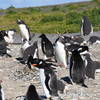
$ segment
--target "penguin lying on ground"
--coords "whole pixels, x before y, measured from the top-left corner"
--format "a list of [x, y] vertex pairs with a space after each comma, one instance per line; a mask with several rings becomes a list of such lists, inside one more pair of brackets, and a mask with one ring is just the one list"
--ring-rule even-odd
[[4, 93], [4, 92], [1, 85], [2, 81], [0, 79], [0, 100], [5, 100]]
[[88, 41], [90, 44], [100, 44], [100, 37], [95, 36], [91, 36]]
[[85, 38], [83, 38], [79, 35], [75, 35], [77, 36], [72, 36], [71, 39], [74, 45], [75, 44], [80, 44], [85, 43], [87, 42], [83, 39]]
[[45, 34], [42, 34], [38, 37], [41, 38], [41, 44], [42, 50], [44, 54], [44, 59], [48, 59], [48, 57], [53, 57], [54, 55], [54, 50], [53, 45], [49, 39], [47, 38]]
[[[63, 84], [60, 80], [58, 81], [57, 78], [57, 77], [54, 71], [53, 72], [53, 68], [50, 66], [54, 64], [50, 63], [46, 63], [46, 61], [41, 59], [34, 59], [32, 58], [34, 57], [30, 56], [27, 63], [30, 69], [32, 68], [32, 66], [39, 68], [40, 80], [44, 90], [46, 97], [50, 99], [51, 100], [51, 96], [59, 97], [58, 94], [58, 89], [60, 91], [64, 91], [65, 87], [64, 82]], [[58, 85], [58, 83], [59, 82], [60, 85]]]

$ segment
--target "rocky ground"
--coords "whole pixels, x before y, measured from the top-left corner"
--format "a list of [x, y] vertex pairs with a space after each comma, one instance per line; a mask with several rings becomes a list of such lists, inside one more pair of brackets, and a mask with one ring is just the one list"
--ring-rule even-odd
[[[15, 100], [19, 99], [17, 98], [16, 97], [25, 95], [28, 87], [31, 83], [35, 85], [39, 94], [39, 95], [44, 96], [44, 93], [42, 88], [40, 84], [39, 76], [37, 68], [32, 71], [29, 70], [26, 65], [23, 65], [18, 62], [15, 58], [18, 57], [20, 57], [20, 49], [21, 45], [17, 45], [14, 44], [9, 46], [9, 47], [12, 50], [10, 54], [13, 56], [11, 58], [3, 57], [0, 58], [0, 80], [4, 80], [3, 81], [2, 85], [5, 93], [5, 96], [6, 100]], [[95, 80], [90, 79], [86, 79], [85, 83], [88, 87], [89, 88], [84, 88], [78, 85], [70, 85], [66, 83], [65, 83], [68, 88], [64, 93], [65, 94], [59, 94], [62, 99], [65, 100], [100, 100], [100, 73], [96, 73], [95, 76]], [[100, 45], [92, 45], [94, 46], [90, 46], [90, 51], [92, 54], [92, 59], [98, 61], [100, 61]], [[69, 75], [68, 72], [68, 70], [63, 68], [57, 68], [57, 75], [59, 79], [65, 77]]]

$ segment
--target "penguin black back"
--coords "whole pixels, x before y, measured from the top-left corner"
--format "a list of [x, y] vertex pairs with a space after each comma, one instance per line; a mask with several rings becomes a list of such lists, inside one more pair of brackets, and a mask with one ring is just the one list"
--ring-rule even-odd
[[82, 18], [83, 21], [82, 26], [83, 36], [89, 35], [92, 30], [92, 25], [87, 16], [83, 16], [83, 20]]
[[8, 35], [5, 30], [1, 30], [3, 31], [0, 31], [0, 40], [1, 42], [4, 38], [4, 36], [7, 36], [8, 38]]
[[46, 54], [47, 57], [52, 57], [54, 55], [54, 51], [53, 46], [49, 39], [47, 38], [45, 34], [43, 34], [38, 37], [42, 39], [41, 42], [42, 50], [44, 54]]
[[95, 36], [91, 36], [89, 40], [87, 41], [91, 44], [96, 43], [98, 40], [100, 44], [100, 37]]
[[25, 51], [23, 53], [23, 60], [26, 61], [27, 61], [29, 55], [32, 55], [34, 58], [35, 53], [37, 56], [37, 52], [36, 49], [38, 48], [37, 45], [37, 41], [36, 41], [33, 43], [34, 44], [25, 49]]
[[72, 50], [72, 55], [70, 61], [70, 77], [72, 78], [73, 82], [74, 82], [83, 86], [84, 87], [88, 87], [84, 84], [85, 74], [85, 64], [80, 54], [79, 55], [79, 51], [75, 50], [73, 52]]
[[34, 85], [30, 85], [26, 94], [26, 96], [24, 100], [41, 100], [39, 97], [39, 96]]

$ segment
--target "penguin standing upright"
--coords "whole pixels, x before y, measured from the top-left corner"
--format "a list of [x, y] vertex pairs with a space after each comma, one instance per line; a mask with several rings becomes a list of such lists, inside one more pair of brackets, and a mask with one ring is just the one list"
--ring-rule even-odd
[[3, 56], [6, 54], [7, 54], [7, 44], [4, 38], [5, 36], [8, 37], [8, 34], [5, 33], [5, 30], [1, 30], [3, 31], [0, 31], [0, 55]]
[[85, 63], [81, 56], [79, 51], [77, 50], [73, 50], [72, 53], [72, 55], [70, 59], [70, 77], [74, 83], [82, 85], [84, 87], [88, 87], [84, 84], [85, 76]]
[[63, 67], [67, 68], [67, 50], [66, 52], [65, 47], [63, 41], [64, 43], [64, 37], [62, 36], [60, 37], [56, 40], [54, 48], [55, 54], [55, 58], [57, 62], [60, 66], [65, 66]]
[[2, 81], [0, 79], [0, 100], [5, 100], [4, 93], [4, 92], [1, 85]]
[[92, 35], [93, 33], [93, 29], [92, 25], [87, 16], [83, 16], [81, 28], [81, 35], [83, 36]]
[[39, 97], [39, 96], [34, 85], [31, 84], [29, 87], [24, 100], [41, 100]]
[[[49, 67], [53, 64], [49, 63], [46, 63], [46, 61], [41, 59], [34, 59], [32, 58], [34, 57], [30, 56], [27, 63], [30, 69], [32, 68], [32, 66], [39, 68], [39, 71], [41, 84], [43, 87], [46, 97], [51, 100], [51, 96], [59, 97], [58, 96], [58, 91], [59, 89], [60, 91], [60, 87], [58, 90], [57, 82], [58, 82], [57, 79], [55, 72], [54, 72], [52, 67]], [[62, 85], [61, 83], [60, 85]]]
[[31, 38], [30, 37], [30, 33], [29, 29], [25, 23], [25, 22], [21, 20], [17, 20], [17, 23], [20, 29], [22, 37], [22, 41], [26, 41], [25, 40], [29, 41]]
[[44, 59], [47, 59], [49, 57], [53, 57], [54, 55], [54, 50], [53, 46], [51, 42], [46, 36], [47, 35], [43, 34], [38, 37], [41, 38], [41, 45], [44, 56]]

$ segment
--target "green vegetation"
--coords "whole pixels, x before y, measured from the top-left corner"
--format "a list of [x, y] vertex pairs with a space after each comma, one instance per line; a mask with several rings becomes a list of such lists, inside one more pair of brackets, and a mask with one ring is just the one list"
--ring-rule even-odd
[[20, 19], [24, 20], [26, 24], [27, 24], [30, 29], [31, 32], [34, 33], [58, 33], [56, 32], [62, 33], [66, 32], [67, 33], [80, 32], [80, 30], [81, 20], [84, 15], [88, 16], [90, 20], [94, 27], [94, 31], [100, 31], [100, 6], [97, 1], [100, 1], [98, 0], [94, 0], [90, 2], [85, 2], [69, 4], [57, 5], [53, 6], [39, 7], [19, 8], [16, 8], [12, 6], [5, 10], [0, 9], [0, 30], [12, 29], [13, 28], [17, 30], [19, 33], [19, 29], [17, 23], [16, 25], [16, 20], [19, 19]]

